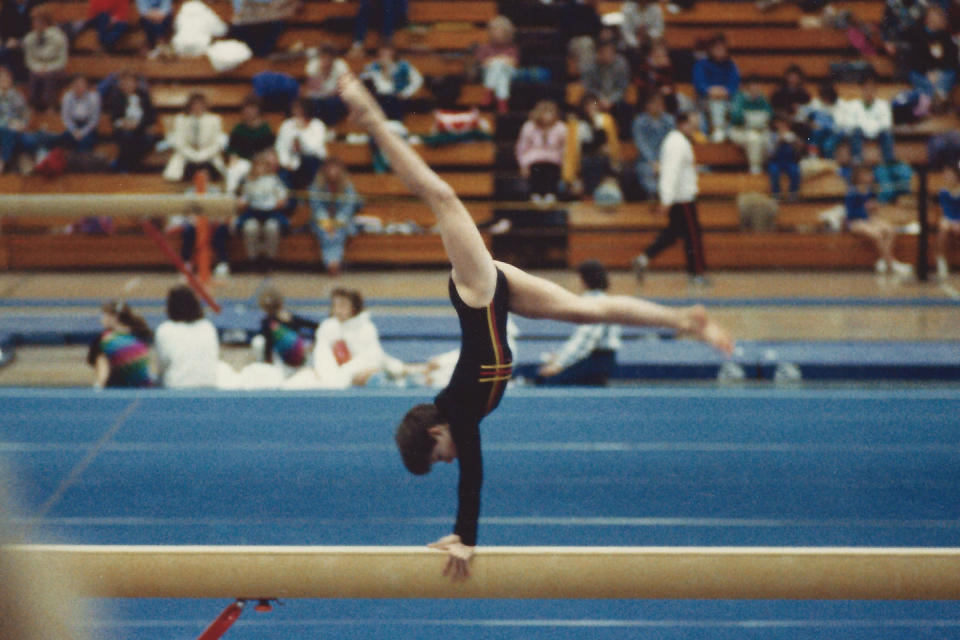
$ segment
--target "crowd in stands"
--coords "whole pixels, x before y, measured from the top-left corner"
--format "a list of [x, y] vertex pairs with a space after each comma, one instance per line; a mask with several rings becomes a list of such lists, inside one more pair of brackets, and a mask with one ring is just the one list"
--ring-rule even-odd
[[[291, 229], [290, 219], [299, 204], [310, 202], [311, 228], [321, 242], [326, 269], [337, 273], [343, 264], [343, 246], [361, 202], [341, 163], [328, 156], [326, 145], [347, 112], [336, 95], [336, 80], [349, 70], [349, 60], [363, 55], [369, 25], [377, 22], [382, 32], [376, 54], [358, 73], [399, 128], [425, 85], [433, 90], [438, 108], [436, 134], [461, 134], [465, 123], [484, 140], [477, 111], [455, 107], [456, 98], [446, 101], [438, 78], [427, 78], [396, 49], [391, 37], [407, 20], [407, 0], [382, 0], [377, 16], [369, 0], [360, 0], [351, 47], [341, 55], [328, 42], [309, 47], [300, 79], [268, 72], [255, 79], [241, 107], [241, 121], [228, 132], [201, 92], [188, 96], [183, 112], [170, 119], [158, 118], [147, 79], [119, 70], [95, 86], [87, 77], [66, 77], [67, 62], [80, 34], [92, 30], [102, 51], [112, 53], [127, 42], [143, 43], [138, 54], [158, 59], [189, 48], [186, 34], [194, 24], [179, 15], [201, 3], [191, 0], [179, 7], [170, 0], [136, 0], [136, 22], [130, 0], [89, 0], [84, 20], [59, 23], [51, 10], [35, 0], [4, 0], [0, 23], [0, 169], [54, 173], [66, 167], [92, 168], [103, 142], [113, 142], [115, 150], [105, 167], [120, 172], [151, 170], [146, 160], [155, 149], [169, 154], [163, 174], [168, 181], [192, 183], [199, 172], [224, 191], [238, 197], [239, 217], [224, 228], [243, 237], [248, 259], [261, 264], [276, 257], [278, 237]], [[891, 101], [879, 95], [876, 75], [867, 65], [859, 78], [859, 96], [839, 95], [835, 77], [812, 88], [799, 65], [790, 67], [771, 93], [757, 75], [740, 73], [734, 43], [720, 33], [696, 45], [690, 61], [671, 49], [662, 4], [648, 0], [628, 0], [614, 16], [600, 16], [597, 0], [567, 0], [559, 3], [556, 50], [568, 54], [569, 78], [583, 89], [575, 106], [542, 99], [532, 107], [515, 143], [515, 163], [533, 202], [595, 197], [606, 202], [656, 197], [660, 145], [680, 113], [699, 111], [702, 128], [694, 142], [732, 143], [743, 148], [746, 168], [752, 174], [768, 173], [772, 196], [797, 200], [810, 158], [831, 162], [848, 183], [851, 196], [863, 186], [854, 179], [854, 170], [869, 167], [880, 202], [903, 189], [880, 193], [885, 184], [910, 183], [909, 167], [898, 160], [893, 133], [894, 123], [953, 111], [951, 97], [960, 63], [956, 41], [960, 24], [960, 4], [943, 0], [887, 0], [880, 25], [859, 25], [850, 43], [865, 53], [880, 53], [894, 60], [894, 77], [909, 82], [910, 89]], [[486, 38], [472, 53], [478, 79], [486, 91], [482, 108], [508, 115], [515, 83], [537, 81], [536, 56], [525, 56], [512, 20], [501, 14], [489, 21]], [[216, 35], [242, 42], [254, 57], [270, 56], [296, 6], [288, 0], [234, 0], [230, 23], [208, 28], [206, 47]], [[263, 114], [265, 108], [286, 110], [288, 117], [275, 132]], [[637, 159], [623, 163], [623, 141], [633, 140]], [[848, 147], [851, 161], [845, 167], [835, 156]], [[389, 169], [374, 147], [374, 169]], [[100, 129], [101, 115], [109, 116], [109, 134]], [[225, 255], [219, 255], [222, 274], [229, 271]], [[60, 130], [50, 124], [59, 107]], [[691, 82], [692, 96], [677, 88]], [[667, 6], [676, 12], [691, 3]], [[32, 114], [47, 115], [40, 125]]]

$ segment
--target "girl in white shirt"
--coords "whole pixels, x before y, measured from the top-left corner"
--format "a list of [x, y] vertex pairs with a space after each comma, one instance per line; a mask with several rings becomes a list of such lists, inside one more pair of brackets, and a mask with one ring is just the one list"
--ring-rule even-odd
[[219, 362], [219, 344], [217, 332], [212, 323], [204, 318], [200, 303], [193, 291], [185, 285], [174, 287], [169, 291], [166, 304], [168, 320], [161, 323], [155, 334], [155, 349], [158, 360], [158, 371], [161, 384], [169, 388], [189, 388], [216, 387]]
[[291, 105], [290, 117], [283, 122], [278, 131], [275, 146], [280, 168], [278, 174], [281, 180], [291, 189], [303, 189], [312, 183], [322, 163], [327, 156], [326, 141], [326, 127], [320, 119], [310, 117], [310, 107], [307, 100], [298, 100]]

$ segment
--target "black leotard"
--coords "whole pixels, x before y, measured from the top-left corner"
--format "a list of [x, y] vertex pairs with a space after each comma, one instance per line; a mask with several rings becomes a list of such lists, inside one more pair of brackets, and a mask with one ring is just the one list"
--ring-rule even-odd
[[462, 335], [460, 356], [449, 384], [434, 400], [443, 418], [449, 425], [456, 448], [460, 471], [457, 518], [454, 531], [465, 545], [474, 546], [476, 541], [483, 471], [479, 425], [480, 421], [498, 405], [512, 373], [512, 355], [507, 342], [506, 330], [509, 300], [509, 286], [505, 276], [498, 268], [495, 294], [490, 304], [482, 308], [470, 307], [461, 299], [452, 280], [449, 284], [449, 295], [459, 317]]

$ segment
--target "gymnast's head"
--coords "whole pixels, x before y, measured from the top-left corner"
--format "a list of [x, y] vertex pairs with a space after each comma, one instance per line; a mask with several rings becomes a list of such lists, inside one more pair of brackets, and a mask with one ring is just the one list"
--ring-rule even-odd
[[405, 466], [412, 474], [421, 475], [428, 473], [434, 463], [439, 461], [450, 463], [457, 457], [456, 445], [453, 441], [448, 422], [444, 422], [436, 405], [432, 403], [416, 405], [405, 415], [396, 432], [395, 438]]

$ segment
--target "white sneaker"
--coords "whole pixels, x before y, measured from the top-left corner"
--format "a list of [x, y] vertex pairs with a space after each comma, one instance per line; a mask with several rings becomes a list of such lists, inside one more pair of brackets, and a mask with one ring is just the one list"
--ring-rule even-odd
[[909, 276], [913, 274], [913, 269], [912, 265], [894, 260], [892, 263], [892, 270], [895, 275], [902, 276]]
[[638, 281], [642, 281], [644, 279], [649, 263], [649, 258], [644, 254], [640, 254], [631, 263], [634, 273]]
[[882, 259], [878, 259], [875, 265], [875, 272], [882, 275], [888, 273], [888, 267], [886, 262]]
[[721, 128], [716, 128], [712, 133], [711, 138], [711, 142], [716, 143], [723, 143], [726, 139], [726, 135], [725, 131]]
[[946, 280], [949, 276], [949, 266], [946, 260], [943, 256], [939, 256], [936, 260], [937, 268], [937, 277], [942, 280]]
[[228, 263], [224, 262], [220, 262], [214, 267], [213, 275], [218, 278], [224, 278], [229, 277], [230, 273], [230, 269]]
[[549, 193], [544, 196], [543, 201], [546, 204], [552, 204], [556, 202], [556, 198], [555, 194], [551, 193]]

